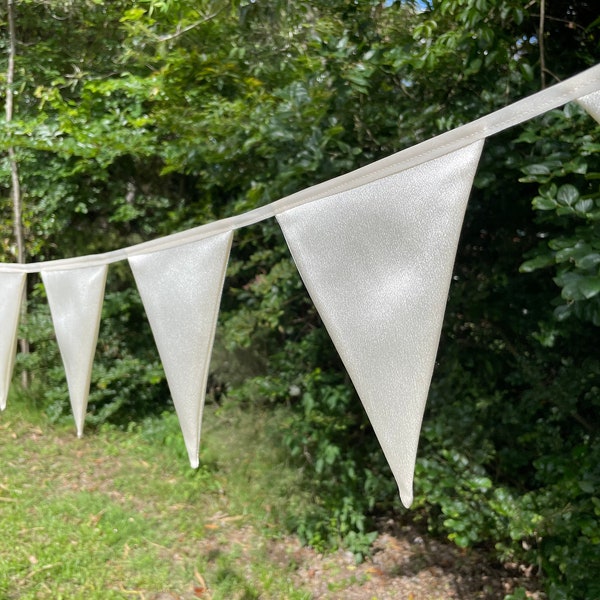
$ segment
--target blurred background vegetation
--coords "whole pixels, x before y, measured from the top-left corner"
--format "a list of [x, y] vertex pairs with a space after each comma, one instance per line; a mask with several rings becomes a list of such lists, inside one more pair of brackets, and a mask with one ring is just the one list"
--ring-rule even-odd
[[[600, 18], [596, 0], [295, 0], [19, 0], [14, 3], [15, 38], [14, 111], [0, 129], [0, 260], [16, 261], [10, 157], [16, 160], [22, 192], [25, 251], [28, 262], [104, 252], [245, 211], [368, 163], [474, 119], [595, 64], [600, 58]], [[600, 598], [600, 439], [600, 354], [598, 349], [600, 318], [600, 127], [574, 103], [487, 140], [465, 221], [417, 462], [415, 505], [407, 517], [399, 505], [396, 487], [356, 395], [304, 289], [276, 224], [270, 220], [236, 232], [224, 293], [210, 380], [210, 399], [286, 410], [282, 435], [304, 476], [315, 510], [289, 525], [311, 545], [324, 549], [343, 544], [359, 555], [368, 552], [376, 517], [390, 514], [419, 521], [463, 547], [477, 545], [494, 548], [500, 558], [538, 565], [551, 600]], [[123, 425], [162, 413], [169, 402], [165, 379], [128, 266], [111, 266], [91, 391], [88, 423]], [[69, 412], [66, 386], [41, 282], [30, 276], [28, 317], [21, 326], [32, 352], [19, 355], [17, 369], [31, 374], [31, 395], [56, 419]], [[1, 9], [3, 94], [7, 89], [10, 39], [7, 4]]]

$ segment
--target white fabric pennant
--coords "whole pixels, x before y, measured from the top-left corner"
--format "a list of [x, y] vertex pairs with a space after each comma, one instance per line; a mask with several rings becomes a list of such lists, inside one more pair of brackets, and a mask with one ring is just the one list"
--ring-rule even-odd
[[421, 423], [435, 360], [455, 255], [465, 210], [483, 143], [477, 142], [467, 147], [363, 186], [341, 192], [281, 213], [277, 217], [300, 273], [358, 392], [398, 484], [403, 504], [408, 507], [413, 500], [412, 483]]
[[578, 99], [577, 101], [586, 111], [589, 115], [593, 117], [596, 121], [600, 123], [600, 90]]
[[129, 260], [151, 327], [163, 366], [181, 427], [191, 465], [196, 469], [199, 464], [199, 449], [201, 424], [208, 371], [225, 274], [233, 235], [230, 231], [189, 244], [148, 254], [132, 256]]
[[46, 291], [58, 344], [65, 369], [71, 405], [78, 436], [82, 438], [89, 393], [93, 363], [98, 337], [107, 271], [106, 265], [58, 271], [42, 271], [41, 275]]
[[18, 325], [26, 279], [25, 273], [0, 273], [0, 321], [2, 329], [2, 335], [0, 335], [0, 410], [5, 410], [13, 370], [16, 351]]

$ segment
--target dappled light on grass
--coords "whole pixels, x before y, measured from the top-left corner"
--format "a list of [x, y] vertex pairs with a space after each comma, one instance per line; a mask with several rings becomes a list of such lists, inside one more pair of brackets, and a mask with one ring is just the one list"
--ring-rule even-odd
[[358, 565], [352, 552], [341, 550], [323, 554], [303, 545], [286, 527], [288, 520], [307, 518], [313, 508], [311, 492], [300, 470], [292, 465], [277, 439], [286, 415], [281, 409], [270, 412], [207, 406], [199, 470], [190, 469], [176, 418], [172, 413], [131, 426], [127, 432], [108, 425], [87, 433], [84, 440], [77, 440], [70, 423], [52, 426], [43, 414], [27, 408], [22, 399], [12, 398], [10, 409], [0, 420], [0, 444], [3, 467], [0, 482], [0, 598], [29, 600], [62, 598], [171, 600], [314, 599], [362, 600], [367, 597], [389, 600], [403, 597], [475, 600], [498, 598], [498, 592], [533, 583], [519, 573], [496, 569], [479, 555], [426, 539], [411, 526], [386, 531], [376, 539], [373, 558]]
[[[274, 506], [285, 501], [280, 488], [265, 486], [265, 493], [272, 496], [269, 502], [258, 496], [252, 501], [237, 488], [245, 482], [236, 480], [235, 467], [227, 468], [227, 464], [244, 466], [223, 444], [214, 450], [214, 456], [197, 470], [191, 470], [184, 459], [185, 451], [175, 416], [168, 415], [126, 433], [107, 426], [94, 433], [88, 433], [83, 441], [76, 439], [71, 427], [50, 426], [43, 418], [33, 424], [15, 403], [0, 423], [3, 469], [0, 484], [0, 535], [4, 541], [0, 547], [0, 597], [37, 598], [124, 598], [135, 592], [140, 597], [151, 598], [162, 590], [174, 590], [177, 598], [196, 598], [204, 572], [211, 588], [218, 594], [221, 584], [209, 566], [210, 558], [203, 550], [204, 540], [223, 535], [223, 530], [231, 527], [234, 538], [236, 529], [266, 524], [264, 504]], [[242, 583], [257, 596], [264, 593], [260, 574], [271, 570], [265, 559], [254, 561], [248, 572], [241, 570]], [[269, 576], [270, 597], [306, 598], [290, 588], [283, 572]], [[285, 470], [283, 465], [262, 463], [262, 468], [280, 476]], [[235, 563], [237, 559], [222, 549], [220, 562]], [[6, 541], [19, 538], [17, 547]], [[211, 447], [211, 434], [207, 432], [207, 446]], [[237, 435], [242, 437], [248, 433], [238, 430]], [[254, 467], [247, 474], [257, 474]]]

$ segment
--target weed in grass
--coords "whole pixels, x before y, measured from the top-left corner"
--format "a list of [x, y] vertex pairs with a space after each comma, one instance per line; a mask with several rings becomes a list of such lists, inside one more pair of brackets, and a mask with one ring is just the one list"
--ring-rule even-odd
[[359, 576], [353, 575], [337, 581], [328, 583], [327, 587], [329, 591], [342, 591], [357, 584], [361, 584], [367, 581], [367, 577], [363, 575]]

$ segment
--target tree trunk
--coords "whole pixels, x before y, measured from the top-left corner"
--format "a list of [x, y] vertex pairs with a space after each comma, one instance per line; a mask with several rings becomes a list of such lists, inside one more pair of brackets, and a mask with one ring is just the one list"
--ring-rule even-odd
[[540, 10], [539, 25], [538, 40], [540, 59], [541, 88], [541, 89], [545, 89], [546, 85], [546, 72], [544, 35], [545, 37], [545, 0], [540, 0]]
[[[8, 149], [8, 156], [11, 174], [11, 190], [13, 209], [13, 227], [17, 250], [17, 261], [22, 264], [26, 261], [23, 224], [22, 219], [22, 200], [18, 164], [15, 150], [12, 144]], [[11, 123], [13, 116], [13, 103], [14, 98], [13, 91], [15, 65], [16, 47], [14, 0], [7, 0], [7, 10], [9, 39], [6, 98], [6, 124]], [[19, 346], [22, 353], [29, 353], [29, 342], [25, 339], [19, 339]], [[21, 310], [21, 322], [25, 323], [27, 307], [27, 300], [25, 294]], [[29, 381], [28, 373], [24, 370], [22, 374], [22, 385], [27, 388]]]

